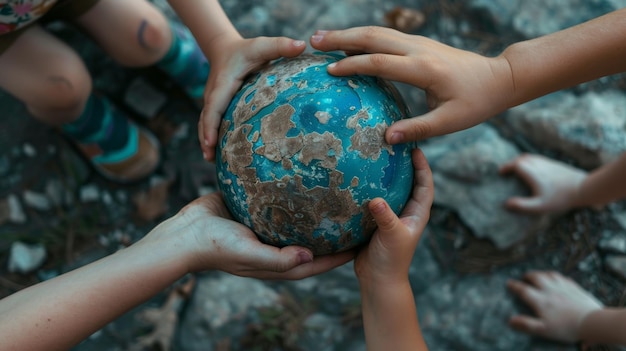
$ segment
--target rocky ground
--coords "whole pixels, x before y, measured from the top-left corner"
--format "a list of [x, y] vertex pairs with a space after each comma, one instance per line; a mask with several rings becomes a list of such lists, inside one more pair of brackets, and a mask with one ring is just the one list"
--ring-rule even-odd
[[[574, 346], [557, 344], [516, 333], [505, 325], [509, 315], [529, 311], [508, 293], [503, 285], [508, 277], [518, 277], [529, 269], [553, 269], [569, 274], [608, 305], [623, 306], [626, 253], [626, 203], [617, 203], [602, 209], [583, 209], [555, 217], [522, 216], [505, 212], [500, 206], [505, 197], [529, 191], [517, 180], [496, 175], [497, 166], [523, 152], [538, 152], [590, 170], [626, 151], [626, 102], [624, 76], [611, 76], [517, 107], [485, 124], [461, 133], [425, 141], [421, 145], [431, 162], [437, 186], [431, 221], [409, 271], [424, 334], [431, 350], [576, 350]], [[116, 186], [96, 176], [56, 132], [31, 118], [20, 103], [0, 91], [0, 297], [87, 263], [130, 244], [199, 195], [214, 190], [214, 168], [202, 160], [195, 129], [199, 110], [167, 78], [154, 69], [129, 70], [119, 67], [84, 36], [70, 27], [55, 23], [49, 28], [77, 49], [93, 73], [96, 89], [110, 96], [134, 118], [153, 129], [164, 144], [163, 163], [153, 178], [132, 186]], [[350, 264], [323, 275], [295, 282], [265, 282], [213, 272], [191, 276], [97, 332], [74, 350], [139, 350], [146, 349], [197, 350], [364, 350], [364, 341], [360, 323], [358, 286]], [[493, 56], [512, 42], [550, 33], [626, 5], [623, 1], [542, 1], [476, 0], [466, 1], [356, 0], [334, 1], [270, 0], [262, 2], [223, 0], [222, 5], [243, 36], [287, 36], [306, 39], [317, 28], [333, 29], [364, 25], [392, 26], [413, 34], [425, 35], [454, 46]], [[423, 93], [419, 89], [398, 85], [415, 115], [426, 109]], [[176, 17], [163, 0], [153, 2], [173, 18]], [[167, 334], [161, 346], [150, 343], [151, 338]], [[148, 316], [156, 312], [160, 315], [158, 326]]]

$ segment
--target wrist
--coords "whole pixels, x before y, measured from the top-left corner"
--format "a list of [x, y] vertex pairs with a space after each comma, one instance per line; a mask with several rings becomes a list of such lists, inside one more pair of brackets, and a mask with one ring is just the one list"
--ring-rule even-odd
[[370, 275], [365, 276], [363, 275], [357, 275], [358, 282], [362, 293], [374, 294], [380, 291], [391, 289], [400, 289], [410, 285], [408, 274], [403, 276], [402, 275], [390, 276], [382, 276], [378, 277]]
[[573, 191], [572, 198], [570, 202], [570, 208], [580, 208], [593, 205], [587, 202], [588, 197], [585, 193], [586, 183], [589, 177], [585, 176], [575, 185]]
[[617, 316], [625, 311], [613, 308], [603, 308], [589, 312], [581, 321], [578, 331], [578, 340], [588, 343], [618, 343], [620, 340], [615, 340], [615, 336], [610, 334], [614, 332], [621, 334], [619, 328], [615, 328], [616, 325], [620, 325]]
[[493, 85], [491, 88], [491, 98], [495, 97], [496, 101], [491, 100], [490, 103], [497, 109], [490, 115], [495, 115], [519, 104], [519, 97], [518, 99], [519, 89], [514, 74], [511, 62], [507, 56], [506, 49], [503, 53], [490, 59], [490, 67], [494, 81]]
[[152, 230], [141, 240], [136, 245], [152, 252], [171, 264], [181, 277], [191, 271], [193, 252], [195, 246], [192, 240], [187, 239], [189, 230], [185, 226], [179, 213], [161, 223]]
[[611, 201], [605, 201], [604, 197], [600, 193], [600, 191], [593, 190], [593, 184], [594, 180], [589, 175], [585, 175], [580, 181], [576, 187], [575, 192], [573, 196], [572, 204], [572, 208], [592, 207], [596, 209], [600, 209], [607, 204]]
[[207, 40], [200, 44], [200, 46], [210, 62], [218, 62], [218, 59], [223, 55], [227, 48], [236, 45], [236, 43], [240, 41], [245, 40], [240, 33], [233, 29], [234, 30], [225, 30], [219, 33], [210, 36]]
[[498, 57], [506, 61], [508, 65], [510, 74], [509, 76], [512, 86], [507, 108], [511, 108], [549, 93], [558, 89], [551, 87], [555, 84], [549, 80], [554, 78], [541, 62], [543, 60], [541, 44], [534, 40], [527, 40], [514, 43], [508, 46]]

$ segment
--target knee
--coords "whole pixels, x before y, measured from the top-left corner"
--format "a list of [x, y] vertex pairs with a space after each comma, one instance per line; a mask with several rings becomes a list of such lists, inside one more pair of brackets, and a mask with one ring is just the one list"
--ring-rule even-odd
[[168, 50], [172, 40], [172, 32], [166, 19], [158, 18], [143, 19], [137, 27], [135, 35], [137, 43], [141, 52], [139, 55], [135, 55], [127, 58], [129, 62], [120, 62], [129, 66], [141, 66], [150, 65], [158, 61]]
[[88, 73], [84, 72], [68, 72], [69, 74], [50, 76], [47, 81], [48, 88], [53, 101], [54, 108], [61, 110], [81, 110], [91, 93], [91, 79]]
[[92, 89], [92, 83], [91, 78], [86, 69], [76, 69], [76, 67], [68, 67], [70, 68], [59, 72], [46, 76], [42, 87], [41, 98], [36, 100], [30, 107], [36, 114], [52, 122], [61, 123], [67, 123], [79, 117], [83, 110], [87, 100], [91, 93]]
[[166, 20], [161, 18], [154, 18], [150, 20], [143, 20], [139, 26], [137, 33], [137, 39], [142, 48], [152, 51], [158, 51], [165, 52], [171, 42], [172, 36], [171, 30]]

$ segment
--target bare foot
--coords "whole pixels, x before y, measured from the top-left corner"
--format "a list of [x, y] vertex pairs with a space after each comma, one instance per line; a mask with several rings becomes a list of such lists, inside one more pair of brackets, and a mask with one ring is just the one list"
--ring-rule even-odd
[[536, 316], [516, 315], [510, 318], [509, 323], [512, 328], [526, 333], [564, 342], [576, 342], [580, 340], [580, 328], [585, 317], [593, 311], [604, 308], [603, 304], [588, 292], [580, 287], [575, 281], [556, 272], [549, 272], [533, 271], [524, 275], [524, 282], [516, 280], [509, 280], [506, 285], [512, 292], [523, 300], [535, 312]]

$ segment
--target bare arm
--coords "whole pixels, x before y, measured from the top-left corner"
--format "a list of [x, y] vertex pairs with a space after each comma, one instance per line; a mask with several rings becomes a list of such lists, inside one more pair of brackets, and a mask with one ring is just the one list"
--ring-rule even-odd
[[215, 44], [220, 40], [238, 40], [242, 38], [229, 19], [221, 6], [217, 0], [196, 0], [192, 1], [184, 0], [169, 0], [168, 2], [190, 30], [207, 58], [212, 62], [212, 57], [220, 54], [220, 47]]
[[434, 193], [434, 189], [431, 171], [421, 150], [413, 150], [413, 161], [415, 175], [412, 195], [400, 216], [396, 215], [381, 198], [370, 201], [369, 208], [378, 226], [377, 230], [367, 247], [360, 251], [355, 261], [355, 270], [360, 286], [364, 327], [368, 351], [406, 350], [416, 351], [426, 351], [427, 347], [421, 333], [418, 321], [414, 297], [408, 277], [409, 269], [416, 247], [428, 221]]
[[125, 312], [148, 299], [189, 272], [217, 269], [237, 275], [266, 279], [299, 279], [329, 270], [352, 259], [355, 253], [349, 252], [314, 258], [309, 249], [293, 246], [278, 248], [262, 244], [247, 227], [227, 219], [227, 212], [219, 194], [210, 194], [194, 201], [173, 217], [158, 226], [137, 243], [103, 259], [39, 284], [30, 287], [0, 300], [0, 350], [30, 351], [49, 350], [67, 350]]
[[582, 183], [578, 192], [578, 197], [577, 206], [585, 206], [604, 205], [617, 200], [626, 199], [626, 164], [626, 152], [618, 159], [595, 170], [588, 175]]
[[513, 44], [496, 57], [487, 57], [468, 51], [454, 48], [423, 36], [405, 34], [388, 28], [376, 27], [363, 27], [337, 31], [318, 31], [309, 39], [314, 48], [325, 51], [338, 50], [361, 54], [348, 57], [329, 67], [329, 73], [337, 75], [366, 74], [406, 83], [423, 89], [426, 93], [430, 111], [415, 118], [398, 121], [386, 130], [386, 140], [393, 144], [423, 139], [454, 132], [474, 126], [509, 108], [549, 93], [610, 74], [626, 71], [626, 9], [621, 9], [573, 27], [548, 35]]
[[513, 44], [504, 51], [499, 57], [508, 61], [511, 68], [511, 74], [514, 89], [512, 98], [507, 105], [511, 107], [549, 93], [608, 75], [626, 71], [626, 13], [626, 9], [621, 9], [589, 21], [545, 36]]
[[23, 290], [0, 301], [0, 350], [66, 350], [78, 343], [107, 323], [135, 306], [147, 300], [185, 274], [187, 270], [184, 263], [176, 253], [174, 247], [184, 243], [162, 237], [157, 240], [139, 243], [96, 262], [35, 286]]
[[592, 312], [584, 319], [580, 327], [579, 335], [581, 340], [590, 343], [596, 343], [618, 345], [626, 345], [626, 309], [620, 308], [603, 308], [603, 309]]
[[367, 349], [371, 351], [380, 350], [428, 350], [419, 327], [414, 297], [410, 284], [408, 280], [394, 285], [369, 284], [361, 282], [361, 288], [363, 319], [367, 345]]

